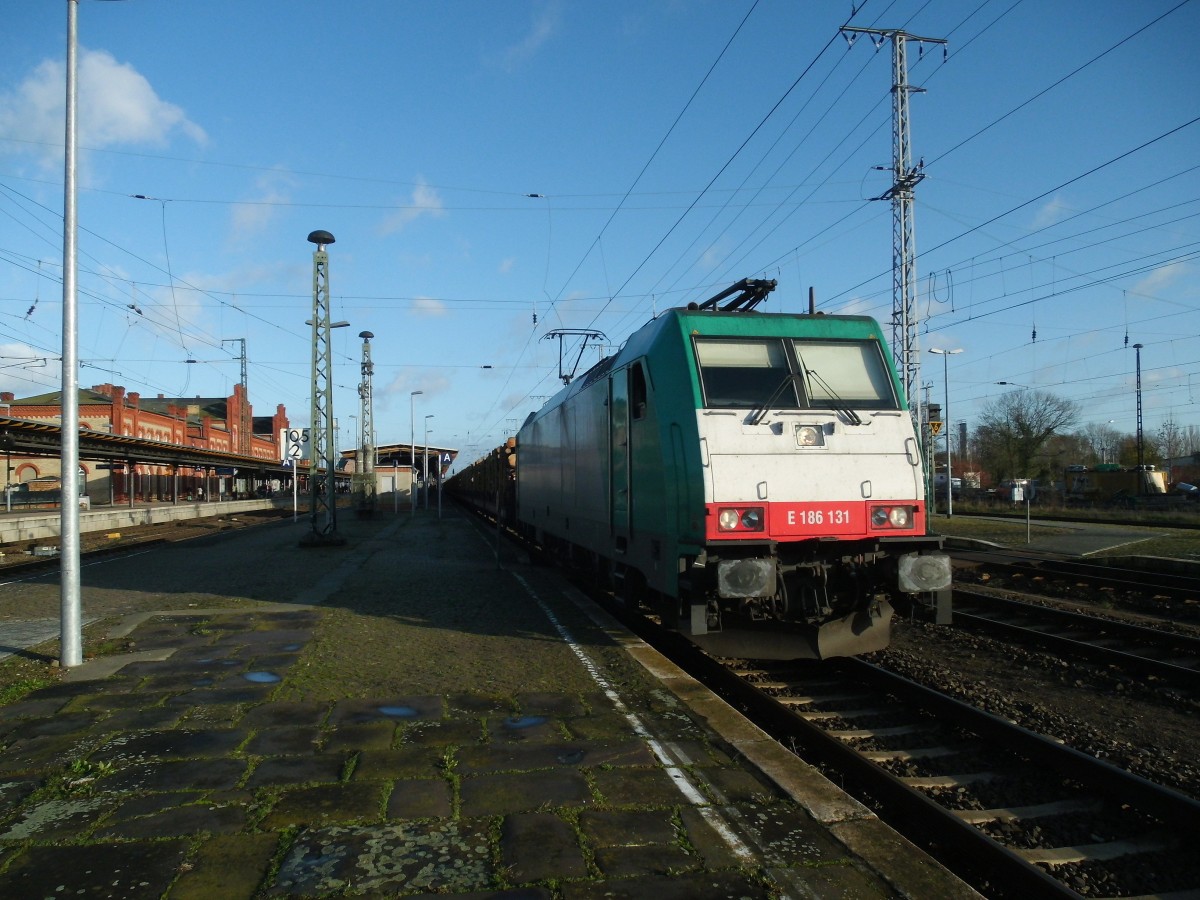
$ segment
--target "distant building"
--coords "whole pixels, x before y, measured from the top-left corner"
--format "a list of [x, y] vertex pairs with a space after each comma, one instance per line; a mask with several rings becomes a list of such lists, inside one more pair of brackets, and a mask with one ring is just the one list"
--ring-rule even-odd
[[[168, 398], [161, 394], [151, 399], [108, 383], [77, 391], [80, 429], [84, 429], [227, 453], [237, 453], [276, 464], [281, 458], [277, 436], [290, 425], [284, 405], [277, 405], [274, 415], [255, 417], [239, 383], [234, 385], [234, 394], [225, 398]], [[131, 491], [138, 500], [170, 499], [173, 488], [171, 481], [175, 473], [167, 466], [137, 464], [132, 472], [115, 469], [101, 469], [87, 460], [80, 462], [89, 496], [96, 502], [121, 502], [129, 499]], [[17, 400], [12, 392], [0, 392], [0, 412], [16, 418], [60, 424], [62, 419], [62, 391], [56, 391]], [[10, 457], [6, 483], [12, 484], [61, 475], [59, 460], [51, 457]], [[202, 490], [212, 495], [214, 488], [205, 489], [211, 474], [190, 469], [180, 472], [180, 494], [195, 497]], [[241, 422], [250, 423], [251, 434], [242, 434]], [[217, 493], [225, 486], [218, 481]]]

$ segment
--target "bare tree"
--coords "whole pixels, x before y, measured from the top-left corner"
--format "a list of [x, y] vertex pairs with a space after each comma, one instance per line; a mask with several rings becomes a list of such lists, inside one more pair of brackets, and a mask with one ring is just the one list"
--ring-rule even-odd
[[978, 431], [982, 452], [995, 478], [1035, 476], [1050, 468], [1048, 461], [1036, 458], [1052, 436], [1073, 426], [1078, 416], [1077, 404], [1044, 391], [1025, 389], [1004, 394], [984, 407]]

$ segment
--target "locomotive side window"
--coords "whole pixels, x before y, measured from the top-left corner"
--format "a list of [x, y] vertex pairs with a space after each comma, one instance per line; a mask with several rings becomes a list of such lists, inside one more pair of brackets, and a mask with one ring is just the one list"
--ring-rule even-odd
[[639, 420], [645, 417], [646, 413], [648, 392], [646, 378], [640, 362], [631, 365], [629, 369], [629, 396], [633, 420]]
[[789, 382], [790, 369], [783, 342], [773, 339], [717, 339], [695, 338], [695, 347], [706, 404], [710, 407], [751, 407], [762, 403], [783, 385], [782, 391], [776, 402], [785, 407], [799, 406], [793, 380]]
[[805, 386], [813, 406], [832, 405], [851, 408], [898, 408], [898, 403], [882, 352], [877, 342], [861, 341], [812, 341], [794, 340], [793, 344], [797, 358], [804, 371]]

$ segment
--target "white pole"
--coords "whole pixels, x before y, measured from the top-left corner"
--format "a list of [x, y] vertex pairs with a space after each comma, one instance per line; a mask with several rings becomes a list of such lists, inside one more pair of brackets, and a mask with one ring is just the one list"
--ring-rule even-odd
[[76, 273], [77, 258], [77, 198], [76, 175], [77, 125], [77, 42], [78, 0], [68, 0], [66, 88], [64, 195], [62, 351], [61, 400], [61, 429], [62, 433], [60, 475], [61, 494], [60, 661], [63, 668], [76, 667], [83, 663], [81, 617], [79, 506], [78, 314]]

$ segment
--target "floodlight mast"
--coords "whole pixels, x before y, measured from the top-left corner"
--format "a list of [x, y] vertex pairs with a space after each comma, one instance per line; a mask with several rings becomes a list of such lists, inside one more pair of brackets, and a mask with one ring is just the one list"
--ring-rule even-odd
[[309, 472], [311, 492], [310, 514], [311, 532], [301, 543], [305, 545], [319, 544], [323, 545], [345, 543], [338, 534], [336, 522], [335, 456], [332, 408], [332, 359], [330, 333], [332, 328], [349, 326], [347, 322], [330, 323], [328, 269], [329, 259], [325, 247], [335, 242], [334, 236], [327, 231], [319, 230], [309, 233], [308, 241], [318, 246], [313, 255], [313, 309], [310, 324], [312, 328], [312, 364], [311, 449], [313, 455]]

